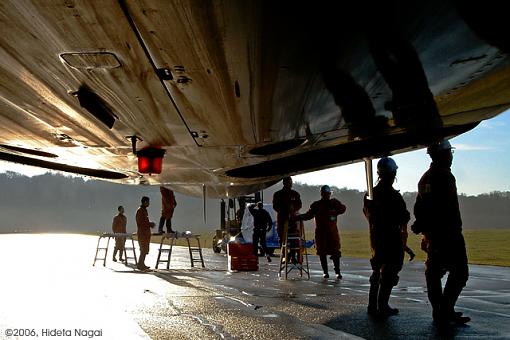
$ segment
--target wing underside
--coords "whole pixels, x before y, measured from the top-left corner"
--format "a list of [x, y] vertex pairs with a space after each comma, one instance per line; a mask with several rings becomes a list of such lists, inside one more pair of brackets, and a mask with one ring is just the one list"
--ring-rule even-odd
[[[396, 2], [366, 10], [362, 4], [350, 6], [329, 4], [311, 7], [298, 2], [230, 1], [56, 1], [12, 1], [0, 2], [0, 123], [3, 129], [0, 139], [0, 159], [92, 176], [128, 184], [167, 184], [185, 193], [201, 195], [205, 185], [209, 196], [241, 195], [264, 188], [286, 175], [301, 173], [422, 147], [436, 139], [460, 134], [510, 107], [510, 59], [501, 40], [487, 38], [491, 31], [477, 29], [468, 8], [448, 2], [435, 1], [418, 4]], [[133, 135], [136, 140], [135, 151], [149, 146], [165, 149], [162, 174], [139, 173], [132, 143]]]

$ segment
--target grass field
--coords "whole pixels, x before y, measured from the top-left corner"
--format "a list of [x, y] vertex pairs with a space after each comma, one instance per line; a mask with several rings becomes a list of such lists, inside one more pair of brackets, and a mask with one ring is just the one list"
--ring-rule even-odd
[[[463, 231], [464, 236], [466, 241], [469, 263], [476, 264], [503, 266], [510, 266], [510, 230], [472, 230], [468, 229]], [[362, 258], [370, 258], [370, 253], [368, 231], [346, 230], [340, 230], [341, 238], [342, 252], [343, 256]], [[426, 255], [420, 248], [420, 244], [421, 236], [410, 233], [409, 235], [408, 244], [414, 251], [417, 255], [415, 261], [423, 261]], [[201, 246], [207, 248], [211, 248], [213, 232], [209, 233], [202, 233], [200, 237]], [[160, 243], [160, 236], [152, 236], [152, 243]], [[184, 246], [187, 242], [183, 239], [179, 239], [176, 244]], [[307, 230], [306, 234], [308, 238], [313, 237], [313, 230]], [[316, 253], [313, 248], [311, 254]]]
[[[510, 266], [510, 230], [468, 230], [463, 231], [466, 243], [469, 263], [474, 264], [478, 264], [502, 266]], [[370, 254], [368, 236], [368, 232], [347, 230], [341, 231], [342, 253], [346, 256], [362, 258], [369, 258]], [[417, 256], [415, 260], [424, 260], [426, 255], [420, 248], [420, 244], [421, 236], [409, 233], [408, 245], [413, 249]]]

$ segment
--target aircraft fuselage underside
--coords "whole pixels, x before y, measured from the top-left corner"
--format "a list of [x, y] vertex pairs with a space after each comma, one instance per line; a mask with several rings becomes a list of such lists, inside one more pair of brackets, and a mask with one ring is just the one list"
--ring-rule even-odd
[[[262, 189], [287, 176], [424, 147], [431, 142], [463, 133], [510, 107], [510, 62], [508, 40], [503, 35], [502, 5], [486, 5], [481, 9], [460, 2], [442, 1], [411, 2], [392, 1], [381, 4], [365, 2], [354, 5], [315, 2], [106, 0], [102, 1], [5, 1], [0, 2], [0, 125], [0, 159], [92, 176], [127, 184], [166, 184], [186, 194], [202, 195], [205, 186], [208, 197], [238, 196]], [[131, 138], [136, 137], [135, 151], [149, 146], [165, 150], [162, 174], [140, 174]], [[488, 25], [479, 24], [484, 19], [491, 19]]]

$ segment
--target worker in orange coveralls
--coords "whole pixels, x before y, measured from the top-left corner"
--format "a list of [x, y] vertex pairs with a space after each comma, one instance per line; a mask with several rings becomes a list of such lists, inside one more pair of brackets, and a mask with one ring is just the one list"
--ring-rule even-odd
[[[112, 225], [112, 229], [113, 233], [126, 233], [126, 229], [127, 219], [124, 214], [124, 210], [123, 206], [118, 206], [118, 213], [113, 219]], [[113, 256], [113, 261], [117, 263], [116, 255], [119, 251], [119, 259], [121, 262], [124, 261], [123, 257], [126, 238], [127, 237], [121, 236], [115, 238], [115, 246]]]
[[317, 254], [320, 258], [324, 278], [329, 278], [327, 259], [327, 255], [331, 255], [337, 280], [342, 278], [339, 264], [341, 255], [340, 246], [340, 238], [337, 225], [337, 216], [346, 212], [346, 206], [336, 199], [331, 197], [331, 188], [327, 185], [323, 185], [320, 190], [321, 196], [321, 200], [313, 202], [307, 212], [296, 217], [297, 220], [309, 220], [315, 217], [316, 226], [315, 233], [315, 238]]
[[151, 235], [151, 229], [155, 226], [155, 222], [150, 222], [148, 216], [147, 208], [150, 204], [150, 198], [145, 196], [141, 200], [141, 206], [137, 210], [136, 215], [137, 233], [139, 246], [140, 250], [140, 254], [139, 259], [137, 264], [137, 268], [141, 270], [146, 270], [151, 268], [145, 265], [145, 258], [149, 251], [149, 247]]
[[174, 192], [170, 189], [160, 185], [160, 190], [162, 202], [162, 208], [161, 215], [159, 223], [158, 234], [163, 234], [163, 227], [166, 221], [166, 227], [168, 233], [174, 233], [172, 226], [172, 219], [174, 210], [177, 204]]

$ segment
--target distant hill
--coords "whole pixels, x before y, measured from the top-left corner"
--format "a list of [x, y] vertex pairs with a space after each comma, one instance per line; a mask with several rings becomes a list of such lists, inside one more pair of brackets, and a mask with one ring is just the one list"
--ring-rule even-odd
[[[161, 207], [159, 188], [155, 186], [131, 186], [48, 173], [40, 176], [28, 177], [12, 172], [0, 173], [0, 232], [30, 231], [39, 232], [86, 232], [109, 231], [111, 227], [111, 221], [118, 205], [123, 205], [126, 210], [129, 231], [135, 231], [134, 215], [142, 195], [151, 197], [149, 212], [151, 220], [158, 221]], [[510, 228], [510, 192], [495, 192], [476, 196], [460, 196], [459, 200], [464, 224], [464, 228], [491, 229]], [[219, 200], [209, 198], [206, 202], [207, 212], [207, 224], [203, 219], [203, 199], [181, 195], [176, 193], [178, 203], [173, 222], [177, 230], [207, 231], [211, 232], [220, 226]], [[362, 200], [364, 193], [356, 190], [334, 188], [334, 195], [347, 206], [347, 212], [340, 218], [340, 227], [346, 229], [367, 229], [367, 224], [362, 213]], [[319, 187], [306, 185], [295, 184], [293, 188], [301, 194], [303, 202], [303, 212], [307, 209], [311, 203], [319, 198]], [[265, 202], [271, 202], [273, 193], [281, 188], [280, 183], [263, 192]], [[403, 193], [409, 210], [412, 211], [416, 193]]]

